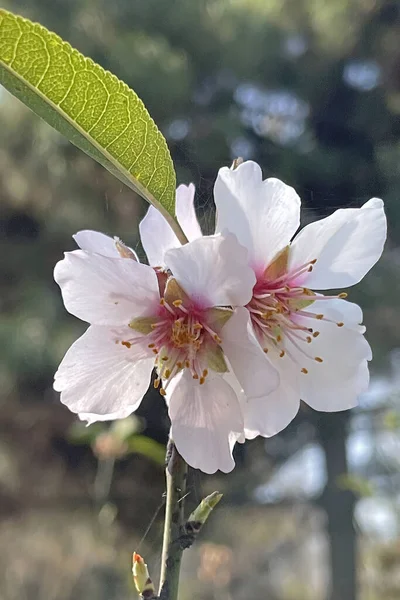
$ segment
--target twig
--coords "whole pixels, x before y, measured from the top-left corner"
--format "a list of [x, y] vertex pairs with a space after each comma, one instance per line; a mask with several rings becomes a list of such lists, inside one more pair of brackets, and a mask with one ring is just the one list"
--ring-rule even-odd
[[168, 462], [166, 470], [166, 508], [163, 543], [161, 573], [159, 595], [160, 600], [177, 600], [179, 583], [180, 567], [183, 549], [179, 541], [180, 536], [184, 525], [184, 503], [183, 499], [186, 489], [187, 467], [185, 462], [179, 454], [171, 438], [167, 452]]

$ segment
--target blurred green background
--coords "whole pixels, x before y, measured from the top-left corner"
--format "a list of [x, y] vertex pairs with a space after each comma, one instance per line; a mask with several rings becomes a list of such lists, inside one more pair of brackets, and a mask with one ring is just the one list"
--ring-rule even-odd
[[[350, 300], [361, 303], [374, 356], [370, 390], [352, 413], [318, 414], [304, 406], [290, 428], [269, 440], [258, 439], [237, 449], [237, 467], [232, 474], [206, 477], [197, 472], [190, 473], [188, 509], [214, 488], [224, 492], [224, 499], [193, 548], [185, 553], [182, 575], [182, 600], [367, 600], [400, 598], [400, 250], [400, 5], [398, 0], [73, 0], [5, 0], [4, 7], [42, 23], [121, 78], [137, 92], [168, 139], [180, 182], [195, 182], [198, 213], [207, 232], [213, 224], [212, 187], [218, 169], [238, 156], [258, 160], [267, 176], [275, 176], [294, 186], [304, 200], [303, 222], [329, 214], [338, 207], [357, 207], [374, 195], [385, 198], [390, 234], [383, 258], [361, 285], [350, 291]], [[0, 88], [0, 600], [124, 600], [135, 597], [130, 580], [130, 554], [134, 549], [143, 553], [154, 575], [159, 570], [162, 520], [163, 454], [169, 424], [163, 402], [153, 390], [143, 403], [138, 416], [113, 426], [80, 427], [52, 390], [52, 376], [69, 344], [84, 330], [84, 325], [65, 312], [51, 272], [64, 251], [73, 249], [72, 234], [85, 227], [117, 235], [143, 255], [138, 241], [138, 222], [146, 210], [145, 203]]]

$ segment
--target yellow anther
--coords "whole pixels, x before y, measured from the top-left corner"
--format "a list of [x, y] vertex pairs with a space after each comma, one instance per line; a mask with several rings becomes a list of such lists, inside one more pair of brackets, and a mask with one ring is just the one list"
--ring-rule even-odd
[[216, 334], [215, 335], [214, 333], [213, 338], [218, 344], [221, 344], [222, 343], [222, 339]]
[[149, 345], [148, 343], [148, 348], [152, 349], [153, 347], [154, 349], [155, 345], [154, 343], [150, 343]]
[[320, 363], [324, 362], [323, 361], [323, 360], [322, 358], [317, 356], [314, 360]]
[[164, 298], [161, 298], [160, 300], [160, 304], [161, 306], [165, 306], [165, 302]]
[[339, 294], [338, 297], [338, 298], [343, 299], [347, 298], [348, 294], [344, 292], [343, 292]]
[[203, 327], [200, 323], [196, 323], [193, 325], [193, 329], [197, 330], [201, 330]]
[[177, 299], [172, 302], [172, 304], [176, 307], [180, 307], [182, 304], [183, 303], [181, 299]]
[[159, 387], [160, 383], [160, 381], [161, 381], [159, 377], [155, 379], [153, 384], [155, 389], [157, 389]]
[[126, 348], [130, 349], [132, 345], [130, 342], [126, 341], [121, 341], [121, 345], [125, 346]]
[[282, 337], [279, 333], [276, 338], [277, 342], [281, 342], [282, 338]]
[[165, 378], [168, 379], [170, 377], [171, 373], [170, 369], [166, 369], [164, 375]]
[[264, 353], [268, 353], [269, 349], [266, 347], [264, 348], [263, 349]]
[[190, 364], [189, 360], [185, 360], [185, 367], [188, 368], [190, 367]]
[[284, 357], [285, 353], [285, 352], [286, 351], [282, 350], [279, 355], [281, 358]]
[[307, 374], [308, 374], [308, 370], [306, 368], [302, 368], [301, 371], [302, 373]]
[[178, 368], [178, 369], [182, 369], [183, 367], [183, 363], [180, 361], [179, 360], [176, 364]]
[[195, 380], [199, 379], [199, 375], [196, 373], [193, 374], [193, 379], [195, 379]]
[[343, 327], [344, 325], [344, 323], [342, 322], [338, 322], [337, 325], [339, 327]]
[[205, 380], [205, 379], [204, 377], [200, 377], [199, 383], [200, 385], [204, 384]]
[[316, 331], [312, 334], [314, 338], [318, 337], [320, 334], [320, 332], [318, 331]]
[[306, 343], [310, 343], [312, 342], [312, 338], [311, 336], [307, 336], [306, 341], [308, 342]]
[[166, 392], [164, 388], [161, 387], [160, 389], [160, 393], [162, 396], [166, 396]]
[[325, 317], [324, 316], [323, 314], [317, 314], [316, 317], [316, 319], [321, 320]]
[[208, 373], [208, 369], [204, 369], [203, 372], [203, 377], [207, 377]]
[[154, 347], [152, 351], [156, 356], [158, 354], [158, 350], [155, 348]]

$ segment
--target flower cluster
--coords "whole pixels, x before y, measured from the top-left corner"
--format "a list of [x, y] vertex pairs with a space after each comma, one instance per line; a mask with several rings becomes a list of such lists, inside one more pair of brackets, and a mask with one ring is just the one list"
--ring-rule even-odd
[[213, 194], [218, 212], [215, 235], [203, 236], [194, 211], [194, 185], [178, 187], [176, 197], [176, 216], [189, 242], [182, 246], [163, 216], [151, 206], [140, 225], [141, 240], [150, 265], [140, 264], [134, 251], [119, 240], [94, 231], [82, 231], [73, 236], [80, 249], [69, 253], [55, 267], [55, 279], [60, 286], [67, 311], [90, 324], [87, 332], [70, 347], [56, 374], [54, 388], [61, 393], [61, 401], [87, 422], [123, 418], [137, 409], [155, 371], [154, 385], [166, 399], [171, 420], [171, 434], [180, 453], [189, 464], [206, 472], [229, 471], [235, 466], [232, 456], [234, 443], [258, 436], [272, 436], [288, 425], [298, 411], [301, 399], [317, 410], [336, 411], [353, 407], [369, 383], [368, 364], [372, 352], [364, 336], [361, 308], [345, 300], [346, 294], [322, 295], [321, 290], [346, 288], [360, 281], [381, 255], [387, 232], [382, 200], [373, 198], [360, 209], [340, 209], [330, 216], [310, 224], [294, 236], [300, 224], [300, 200], [295, 191], [277, 179], [263, 180], [258, 164], [248, 161], [233, 169], [220, 169]]

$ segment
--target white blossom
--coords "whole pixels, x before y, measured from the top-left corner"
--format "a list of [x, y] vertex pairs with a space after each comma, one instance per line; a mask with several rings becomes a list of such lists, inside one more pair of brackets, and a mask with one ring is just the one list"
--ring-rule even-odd
[[247, 313], [234, 312], [231, 306], [243, 306], [249, 302], [255, 282], [254, 272], [248, 265], [247, 250], [239, 245], [233, 234], [220, 234], [196, 239], [184, 246], [171, 244], [162, 257], [162, 270], [139, 263], [133, 250], [124, 245], [121, 241], [93, 231], [83, 231], [73, 236], [81, 249], [68, 253], [55, 267], [55, 278], [61, 289], [65, 307], [72, 314], [90, 324], [86, 332], [68, 350], [55, 376], [54, 388], [61, 393], [61, 401], [72, 411], [89, 422], [122, 418], [136, 410], [149, 386], [154, 366], [157, 374], [154, 384], [168, 402], [172, 436], [179, 452], [190, 465], [211, 474], [218, 469], [228, 473], [233, 467], [232, 450], [236, 440], [244, 437], [244, 419], [237, 392], [224, 377], [230, 363], [239, 362], [236, 378], [254, 394], [267, 393], [279, 384], [278, 374], [270, 365], [251, 331], [247, 329]]

